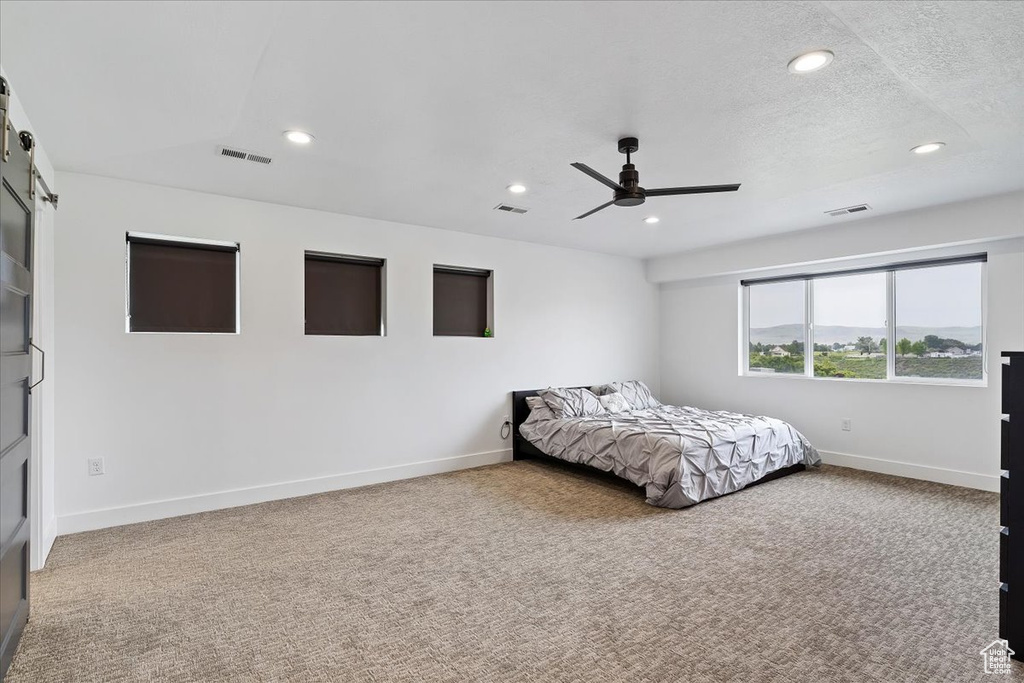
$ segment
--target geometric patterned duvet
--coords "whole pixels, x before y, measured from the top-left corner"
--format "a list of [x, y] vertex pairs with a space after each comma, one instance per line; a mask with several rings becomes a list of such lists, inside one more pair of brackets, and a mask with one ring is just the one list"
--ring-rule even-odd
[[804, 436], [787, 423], [777, 419], [693, 408], [663, 405], [652, 409], [560, 419], [536, 419], [533, 411], [519, 429], [523, 436], [545, 454], [613, 473], [645, 488], [648, 503], [660, 507], [681, 508], [738, 490], [774, 471], [801, 463], [808, 466], [820, 464], [820, 455]]

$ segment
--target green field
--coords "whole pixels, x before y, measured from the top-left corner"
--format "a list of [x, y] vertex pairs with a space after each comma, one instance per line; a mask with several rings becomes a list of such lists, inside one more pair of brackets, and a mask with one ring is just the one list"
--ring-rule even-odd
[[815, 353], [815, 376], [824, 377], [858, 378], [871, 379], [885, 379], [887, 375], [886, 370], [886, 359], [882, 357], [872, 357], [855, 354], [830, 354], [826, 356], [820, 353]]
[[983, 356], [971, 356], [960, 358], [896, 358], [896, 377], [920, 377], [981, 380], [983, 376]]
[[[957, 358], [930, 358], [896, 357], [896, 377], [919, 377], [953, 379], [982, 379], [983, 359], [980, 355]], [[822, 377], [875, 379], [886, 379], [886, 359], [881, 356], [868, 356], [855, 353], [825, 353], [815, 352], [815, 376]], [[750, 368], [770, 368], [777, 373], [792, 374], [803, 374], [804, 355], [776, 357], [752, 353], [750, 359]]]

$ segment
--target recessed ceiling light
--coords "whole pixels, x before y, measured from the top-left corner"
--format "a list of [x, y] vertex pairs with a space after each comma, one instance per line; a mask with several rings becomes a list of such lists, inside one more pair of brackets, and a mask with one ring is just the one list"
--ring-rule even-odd
[[834, 55], [831, 51], [825, 50], [819, 50], [800, 55], [794, 58], [788, 63], [788, 68], [791, 73], [802, 74], [815, 71], [825, 67], [833, 61]]
[[507, 190], [512, 193], [516, 194], [520, 194], [525, 193], [527, 189], [525, 185], [519, 183], [515, 183], [507, 186]]
[[311, 143], [313, 139], [312, 135], [306, 132], [297, 130], [289, 130], [284, 133], [285, 137], [290, 141], [297, 144], [304, 145]]
[[911, 151], [916, 154], [928, 154], [937, 151], [946, 145], [944, 142], [932, 142], [930, 143], [926, 143], [912, 148]]
[[660, 220], [658, 217], [654, 216], [649, 216], [644, 219], [644, 223], [654, 225], [652, 224], [657, 224]]

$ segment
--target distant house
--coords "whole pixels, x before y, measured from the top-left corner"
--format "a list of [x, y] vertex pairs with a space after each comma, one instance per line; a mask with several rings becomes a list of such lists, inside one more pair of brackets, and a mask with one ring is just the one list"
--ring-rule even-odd
[[943, 351], [932, 351], [927, 354], [928, 357], [933, 358], [950, 358], [963, 357], [969, 355], [975, 355], [974, 351], [969, 353], [962, 348], [958, 347], [951, 347]]
[[777, 346], [770, 350], [770, 355], [776, 357], [784, 357], [792, 355], [780, 346]]
[[853, 352], [858, 350], [856, 346], [854, 345], [847, 345], [843, 347], [842, 346], [842, 351], [847, 352]]

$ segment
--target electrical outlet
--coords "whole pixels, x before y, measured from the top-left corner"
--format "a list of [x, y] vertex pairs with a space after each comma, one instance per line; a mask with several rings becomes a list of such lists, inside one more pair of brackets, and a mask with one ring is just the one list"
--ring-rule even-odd
[[843, 418], [841, 422], [841, 427], [842, 431], [848, 431], [846, 432], [852, 431], [852, 420], [849, 418]]
[[88, 468], [88, 474], [91, 476], [104, 475], [104, 460], [101, 456], [100, 458], [90, 458], [87, 460]]
[[503, 425], [511, 421], [509, 415], [505, 414], [502, 419], [502, 425]]

